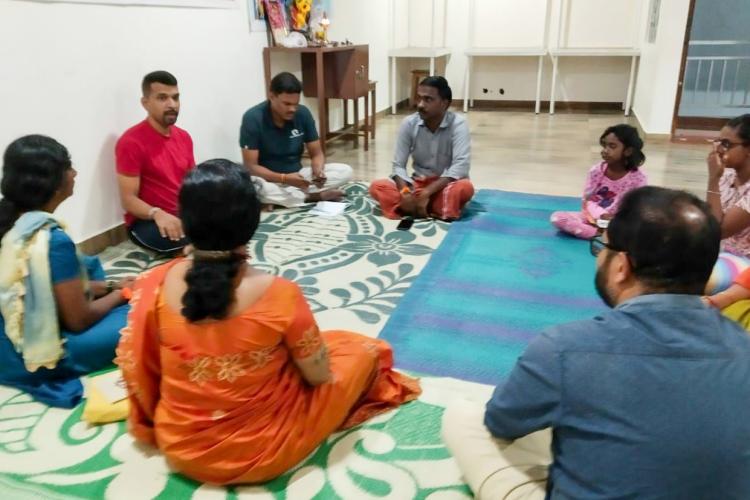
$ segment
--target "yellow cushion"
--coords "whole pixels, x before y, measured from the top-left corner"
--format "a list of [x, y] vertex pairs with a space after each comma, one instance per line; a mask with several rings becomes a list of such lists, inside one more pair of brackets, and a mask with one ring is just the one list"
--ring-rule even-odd
[[83, 413], [81, 418], [85, 421], [94, 424], [100, 424], [114, 422], [124, 420], [127, 418], [129, 410], [129, 401], [127, 398], [113, 403], [108, 402], [104, 396], [94, 385], [89, 383], [87, 389], [87, 397]]

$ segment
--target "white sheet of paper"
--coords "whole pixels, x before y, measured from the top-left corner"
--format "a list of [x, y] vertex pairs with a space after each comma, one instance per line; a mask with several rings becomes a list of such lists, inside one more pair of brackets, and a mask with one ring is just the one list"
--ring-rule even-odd
[[89, 378], [88, 383], [92, 384], [99, 390], [109, 403], [113, 403], [125, 399], [127, 396], [127, 391], [125, 383], [122, 376], [122, 373], [119, 369]]
[[343, 202], [324, 201], [320, 201], [308, 212], [314, 215], [327, 216], [335, 216], [340, 215], [346, 210], [347, 203]]

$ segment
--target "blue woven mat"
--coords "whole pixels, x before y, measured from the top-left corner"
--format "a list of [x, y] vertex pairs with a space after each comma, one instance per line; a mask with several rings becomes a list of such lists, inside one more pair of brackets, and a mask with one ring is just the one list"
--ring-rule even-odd
[[426, 266], [399, 303], [379, 336], [393, 344], [398, 367], [425, 373], [493, 384], [507, 375], [531, 339], [546, 327], [591, 316], [605, 307], [596, 294], [593, 283], [595, 265], [586, 242], [558, 233], [548, 220], [554, 210], [576, 210], [580, 208], [580, 199], [488, 190], [480, 190], [467, 208], [465, 216], [452, 224], [447, 235]]

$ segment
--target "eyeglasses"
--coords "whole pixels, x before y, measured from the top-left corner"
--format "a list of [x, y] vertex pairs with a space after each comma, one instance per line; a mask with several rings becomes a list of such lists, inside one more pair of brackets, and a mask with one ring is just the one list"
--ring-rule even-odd
[[603, 249], [607, 248], [611, 250], [619, 252], [620, 251], [609, 244], [603, 241], [602, 236], [597, 236], [590, 240], [590, 251], [593, 256], [598, 256]]
[[711, 141], [716, 147], [720, 147], [725, 150], [729, 150], [737, 146], [743, 146], [746, 144], [743, 142], [733, 142], [726, 139], [716, 139]]

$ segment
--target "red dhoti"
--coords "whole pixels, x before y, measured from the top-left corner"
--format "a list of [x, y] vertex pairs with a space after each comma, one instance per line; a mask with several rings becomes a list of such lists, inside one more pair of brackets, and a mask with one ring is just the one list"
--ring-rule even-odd
[[[458, 219], [464, 206], [472, 197], [474, 193], [474, 188], [468, 177], [451, 182], [441, 190], [433, 194], [428, 205], [428, 212], [431, 216], [444, 220], [453, 220]], [[395, 183], [392, 179], [381, 179], [372, 182], [368, 192], [378, 202], [385, 217], [392, 219], [400, 219], [404, 214], [400, 213], [399, 206], [402, 196]], [[441, 177], [413, 179], [414, 189], [413, 195], [417, 195], [426, 187]]]

